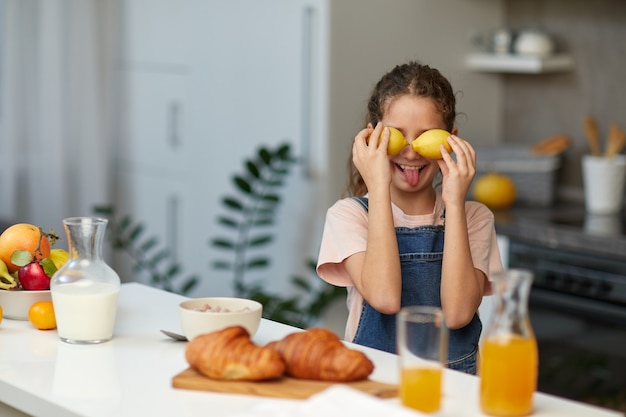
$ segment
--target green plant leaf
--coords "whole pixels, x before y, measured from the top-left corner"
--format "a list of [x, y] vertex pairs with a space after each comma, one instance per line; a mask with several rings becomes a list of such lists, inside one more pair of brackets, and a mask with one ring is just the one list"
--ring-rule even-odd
[[149, 265], [154, 266], [152, 267], [156, 266], [164, 260], [165, 260], [170, 256], [168, 250], [166, 249], [162, 249], [151, 256], [148, 260]]
[[234, 219], [230, 217], [229, 217], [222, 216], [218, 217], [218, 223], [224, 226], [232, 228], [238, 228], [240, 225], [240, 223]]
[[34, 258], [31, 252], [24, 250], [15, 250], [11, 255], [10, 259], [12, 264], [16, 266], [22, 267], [32, 262]]
[[270, 202], [277, 203], [281, 201], [280, 196], [276, 194], [266, 194], [261, 196], [261, 199], [265, 201], [266, 202]]
[[136, 241], [138, 237], [142, 234], [144, 230], [144, 226], [140, 223], [135, 226], [131, 231], [128, 237], [132, 242]]
[[57, 270], [56, 266], [53, 261], [49, 258], [44, 258], [39, 262], [44, 272], [47, 276], [51, 278]]
[[183, 294], [187, 294], [195, 288], [199, 282], [198, 278], [194, 276], [186, 281], [183, 285], [181, 289], [181, 293]]
[[215, 269], [222, 270], [231, 270], [235, 267], [234, 266], [232, 262], [224, 261], [214, 261], [212, 264]]
[[254, 162], [250, 160], [247, 160], [245, 164], [248, 172], [253, 177], [257, 179], [259, 179], [261, 176], [260, 170]]
[[260, 246], [270, 242], [274, 239], [272, 235], [261, 235], [249, 240], [248, 242], [248, 246], [253, 247]]
[[240, 201], [235, 198], [229, 197], [225, 197], [222, 201], [225, 206], [229, 208], [241, 211], [244, 209], [244, 206]]
[[224, 248], [231, 249], [235, 248], [235, 244], [230, 240], [228, 240], [224, 238], [216, 238], [212, 240], [212, 245], [218, 247]]
[[146, 252], [155, 247], [158, 245], [158, 240], [156, 237], [152, 237], [147, 240], [139, 246], [139, 249], [144, 252]]
[[292, 279], [292, 284], [293, 282], [294, 286], [298, 287], [308, 293], [311, 289], [311, 285], [305, 280], [301, 278], [297, 278]]
[[122, 231], [124, 231], [132, 225], [132, 220], [129, 215], [122, 218], [122, 219], [119, 223], [119, 229]]
[[246, 262], [246, 269], [254, 269], [268, 266], [270, 261], [266, 258], [256, 258]]
[[244, 178], [240, 176], [236, 175], [237, 176], [234, 176], [233, 180], [235, 184], [238, 188], [241, 191], [247, 194], [251, 194], [253, 190], [253, 189], [249, 182]]
[[265, 147], [261, 147], [258, 151], [258, 155], [261, 161], [265, 163], [268, 167], [271, 163], [272, 159], [272, 155]]
[[171, 264], [173, 265], [170, 265], [166, 272], [167, 275], [172, 277], [177, 275], [181, 272], [181, 268], [180, 265], [176, 264]]
[[254, 226], [269, 226], [273, 224], [274, 224], [274, 222], [272, 218], [266, 218], [262, 219], [258, 219], [254, 220], [251, 224]]

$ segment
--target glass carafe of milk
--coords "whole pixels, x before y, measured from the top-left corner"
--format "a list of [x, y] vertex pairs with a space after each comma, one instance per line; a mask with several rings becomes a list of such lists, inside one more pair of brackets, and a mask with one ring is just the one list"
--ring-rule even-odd
[[102, 258], [102, 248], [104, 235], [108, 220], [103, 218], [89, 217], [74, 217], [64, 219], [63, 223], [68, 241], [69, 260], [51, 278], [51, 294], [55, 312], [58, 334], [61, 340], [68, 343], [83, 344], [93, 344], [105, 342], [112, 338], [116, 315], [118, 297], [120, 286], [120, 277]]

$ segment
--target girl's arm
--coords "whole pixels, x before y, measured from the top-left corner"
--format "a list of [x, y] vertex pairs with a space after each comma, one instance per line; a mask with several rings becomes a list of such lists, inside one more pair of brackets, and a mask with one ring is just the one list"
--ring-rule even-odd
[[482, 299], [486, 278], [483, 272], [474, 267], [470, 249], [468, 230], [465, 207], [465, 199], [470, 185], [475, 173], [475, 152], [469, 143], [455, 136], [451, 136], [449, 142], [456, 157], [456, 163], [451, 157], [449, 153], [441, 146], [443, 158], [439, 163], [443, 175], [442, 194], [446, 209], [444, 251], [443, 258], [441, 284], [441, 302], [448, 327], [454, 329], [462, 327], [469, 323], [478, 309]]
[[398, 312], [400, 308], [401, 288], [401, 276], [399, 254], [393, 220], [390, 190], [391, 176], [391, 163], [387, 155], [387, 146], [389, 139], [389, 132], [386, 128], [382, 134], [382, 141], [373, 140], [367, 145], [367, 139], [371, 134], [373, 139], [381, 136], [382, 126], [379, 122], [375, 129], [369, 127], [363, 130], [356, 136], [353, 148], [353, 162], [364, 180], [368, 190], [369, 199], [368, 218], [368, 234], [366, 251], [357, 253], [344, 260], [345, 267], [358, 291], [371, 306], [380, 312], [386, 314], [392, 314]]

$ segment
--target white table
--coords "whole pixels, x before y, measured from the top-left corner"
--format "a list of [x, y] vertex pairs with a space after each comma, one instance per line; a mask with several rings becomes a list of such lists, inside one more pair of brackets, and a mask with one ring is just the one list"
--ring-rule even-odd
[[[180, 332], [177, 307], [184, 297], [135, 283], [122, 284], [114, 340], [101, 345], [76, 346], [63, 343], [58, 338], [56, 331], [38, 331], [27, 322], [4, 319], [0, 325], [0, 403], [0, 415], [29, 415], [50, 417], [59, 416], [117, 417], [128, 416], [147, 416], [158, 417], [211, 415], [212, 417], [229, 416], [246, 411], [263, 401], [288, 401], [241, 395], [232, 395], [176, 389], [172, 388], [171, 378], [188, 367], [183, 355], [186, 343], [173, 341], [162, 335], [159, 330], [166, 329]], [[437, 416], [483, 416], [478, 407], [478, 378], [452, 371], [446, 371], [443, 408]], [[622, 414], [551, 396], [537, 393], [535, 397], [536, 417], [565, 416], [569, 417], [618, 416]], [[365, 352], [376, 365], [371, 379], [393, 383], [397, 382], [396, 356], [387, 353], [351, 345]], [[280, 338], [296, 329], [279, 323], [263, 320], [254, 341], [261, 345]], [[397, 402], [397, 398], [386, 401]]]

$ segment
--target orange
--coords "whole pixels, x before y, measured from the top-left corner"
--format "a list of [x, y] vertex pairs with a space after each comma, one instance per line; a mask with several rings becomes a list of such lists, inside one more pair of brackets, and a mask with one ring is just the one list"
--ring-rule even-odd
[[23, 250], [30, 252], [38, 260], [49, 257], [50, 253], [50, 243], [48, 238], [41, 228], [31, 224], [21, 223], [8, 227], [0, 236], [0, 257], [5, 263], [10, 273], [17, 271], [19, 267], [11, 263], [11, 256], [14, 251]]
[[515, 201], [516, 195], [516, 189], [515, 184], [509, 176], [495, 173], [490, 173], [477, 178], [473, 187], [473, 196], [475, 200], [484, 204], [491, 209], [502, 209], [510, 207]]
[[2, 322], [3, 316], [3, 310], [1, 306], [0, 307], [0, 323]]
[[30, 308], [28, 314], [28, 318], [31, 323], [37, 328], [41, 330], [48, 330], [56, 328], [56, 319], [54, 311], [53, 303], [49, 301], [41, 301], [33, 304]]

